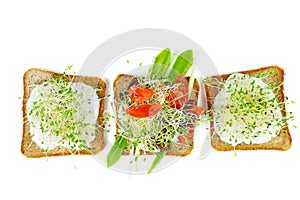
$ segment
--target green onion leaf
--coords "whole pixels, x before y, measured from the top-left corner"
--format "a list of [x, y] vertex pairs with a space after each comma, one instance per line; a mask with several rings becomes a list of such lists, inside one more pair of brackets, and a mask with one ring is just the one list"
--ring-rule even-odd
[[156, 57], [154, 61], [154, 63], [151, 68], [150, 67], [149, 74], [150, 78], [157, 79], [161, 78], [164, 76], [168, 69], [171, 63], [171, 52], [169, 48], [165, 48], [167, 49], [162, 50]]
[[150, 174], [153, 170], [160, 162], [165, 155], [166, 155], [166, 151], [165, 150], [161, 150], [156, 156], [156, 157], [153, 161], [149, 170], [148, 169], [148, 174]]
[[186, 75], [186, 74], [192, 65], [193, 63], [193, 51], [191, 50], [187, 50], [183, 52], [176, 58], [176, 59], [174, 64], [172, 70], [169, 75], [169, 77], [174, 83], [176, 80], [176, 75], [179, 74]]
[[117, 136], [116, 140], [114, 144], [110, 150], [107, 157], [107, 167], [111, 167], [113, 165], [119, 160], [121, 156], [123, 151], [127, 144], [127, 139], [121, 136]]

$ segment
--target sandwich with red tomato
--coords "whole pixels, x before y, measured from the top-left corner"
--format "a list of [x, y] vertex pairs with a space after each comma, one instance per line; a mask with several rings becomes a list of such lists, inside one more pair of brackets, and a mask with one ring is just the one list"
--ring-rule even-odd
[[117, 128], [116, 139], [107, 157], [107, 167], [114, 165], [120, 159], [121, 155], [133, 155], [137, 156], [144, 155], [154, 155], [156, 156], [148, 172], [149, 174], [154, 169], [165, 155], [176, 156], [186, 156], [192, 151], [193, 147], [194, 130], [198, 123], [200, 115], [204, 112], [204, 109], [198, 105], [199, 85], [197, 79], [185, 76], [192, 66], [193, 62], [193, 51], [189, 50], [185, 51], [177, 56], [174, 63], [171, 68], [171, 52], [168, 48], [163, 50], [157, 55], [146, 76], [122, 74], [118, 75], [114, 82], [114, 107], [116, 115]]

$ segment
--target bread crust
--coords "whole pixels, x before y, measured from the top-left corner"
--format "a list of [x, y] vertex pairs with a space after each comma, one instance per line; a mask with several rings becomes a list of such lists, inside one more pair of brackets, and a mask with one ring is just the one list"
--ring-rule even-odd
[[[192, 138], [189, 145], [182, 145], [178, 144], [169, 150], [168, 149], [166, 155], [175, 156], [182, 156], [180, 157], [186, 156], [190, 154], [193, 148], [194, 142], [194, 141]], [[119, 74], [116, 78], [113, 83], [114, 92], [115, 98], [117, 93], [118, 95], [118, 91], [121, 91], [128, 88], [129, 82], [132, 78], [133, 77], [132, 75], [124, 74]], [[193, 88], [195, 95], [196, 98], [194, 99], [197, 103], [198, 102], [198, 98], [200, 87], [199, 82], [195, 79]], [[128, 148], [123, 151], [123, 155], [129, 155], [129, 150]], [[154, 155], [150, 152], [146, 152], [146, 155]], [[186, 77], [187, 80], [189, 80], [189, 77]], [[118, 133], [119, 132], [115, 133], [118, 134]]]
[[[49, 80], [53, 75], [57, 75], [59, 77], [63, 76], [63, 74], [36, 68], [31, 68], [24, 73], [23, 80], [23, 87], [24, 91], [22, 112], [23, 110], [23, 130], [21, 146], [21, 153], [25, 156], [29, 158], [36, 158], [50, 156], [61, 156], [74, 154], [79, 155], [96, 154], [100, 152], [104, 147], [104, 135], [102, 130], [99, 130], [92, 144], [92, 148], [89, 149], [89, 151], [85, 150], [70, 150], [64, 147], [59, 146], [47, 152], [39, 147], [31, 138], [30, 131], [30, 126], [27, 122], [26, 104], [32, 90], [30, 86], [32, 81], [31, 79], [36, 79], [36, 83], [40, 84]], [[100, 100], [99, 112], [97, 121], [98, 125], [104, 124], [103, 123], [104, 100], [106, 89], [106, 84], [102, 79], [94, 77], [82, 76], [68, 75], [66, 77], [66, 81], [69, 81], [68, 77], [72, 78], [74, 82], [82, 82], [95, 88], [100, 88], [102, 89], [96, 92]]]
[[[292, 139], [288, 127], [283, 128], [277, 136], [272, 139], [268, 142], [260, 144], [239, 144], [234, 147], [226, 142], [222, 141], [218, 135], [214, 133], [213, 121], [211, 121], [210, 126], [211, 144], [213, 148], [219, 151], [244, 150], [278, 150], [285, 151], [289, 149], [292, 144]], [[285, 100], [284, 93], [284, 86], [281, 84], [284, 80], [284, 71], [281, 67], [277, 66], [267, 66], [269, 67], [264, 67], [256, 69], [244, 71], [236, 72], [255, 76], [261, 73], [266, 73], [271, 71], [275, 72], [262, 80], [266, 83], [274, 82], [275, 86], [281, 85], [279, 92], [274, 91], [278, 102], [282, 102]], [[209, 77], [209, 79], [213, 81], [208, 83], [204, 84], [207, 101], [208, 109], [211, 109], [214, 102], [214, 99], [218, 93], [220, 88], [216, 80], [223, 81], [227, 79], [232, 73], [226, 74]], [[285, 113], [285, 106], [281, 111], [284, 116]], [[212, 118], [214, 116], [211, 114]]]

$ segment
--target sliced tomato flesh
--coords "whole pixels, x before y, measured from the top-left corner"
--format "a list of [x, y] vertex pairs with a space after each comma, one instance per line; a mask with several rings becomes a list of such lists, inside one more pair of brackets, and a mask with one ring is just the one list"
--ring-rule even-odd
[[137, 118], [142, 118], [151, 117], [155, 115], [161, 110], [162, 106], [159, 104], [140, 104], [142, 105], [133, 106], [126, 109], [126, 113], [131, 116]]
[[140, 103], [145, 101], [149, 99], [153, 96], [154, 93], [153, 90], [152, 90], [148, 88], [141, 87], [134, 85], [130, 87], [128, 91], [130, 95], [131, 100], [135, 102]]

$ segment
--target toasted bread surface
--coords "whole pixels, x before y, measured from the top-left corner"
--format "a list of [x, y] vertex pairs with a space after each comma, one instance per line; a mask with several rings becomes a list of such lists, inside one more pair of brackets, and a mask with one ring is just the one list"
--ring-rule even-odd
[[[84, 154], [99, 153], [104, 147], [104, 137], [102, 129], [97, 133], [95, 138], [92, 143], [92, 147], [87, 150], [71, 150], [61, 146], [57, 146], [57, 147], [47, 152], [38, 146], [32, 139], [30, 132], [30, 126], [27, 121], [27, 117], [26, 104], [34, 85], [49, 81], [54, 75], [61, 77], [63, 74], [53, 72], [35, 68], [27, 70], [24, 74], [23, 79], [24, 90], [23, 105], [23, 133], [22, 137], [21, 150], [22, 154], [28, 157], [35, 158], [49, 156], [60, 156], [74, 154], [78, 154], [82, 155]], [[105, 82], [99, 78], [93, 77], [67, 75], [66, 81], [70, 81], [68, 77], [72, 78], [74, 82], [82, 82], [95, 88], [100, 88], [97, 92], [100, 102], [97, 124], [99, 125], [103, 124], [104, 99], [102, 98], [105, 96], [106, 86]]]
[[[124, 74], [119, 74], [114, 81], [113, 85], [114, 93], [114, 98], [118, 98], [118, 94], [128, 89], [129, 84], [133, 77], [132, 75]], [[188, 145], [181, 145], [177, 144], [172, 147], [168, 150], [167, 151], [166, 155], [177, 156], [185, 156], [190, 154], [193, 148], [194, 142], [192, 139]], [[193, 88], [194, 92], [192, 99], [196, 101], [197, 102], [200, 87], [199, 82], [195, 79]], [[129, 148], [125, 148], [124, 152], [123, 150], [123, 155], [129, 155]], [[149, 152], [145, 153], [148, 155], [152, 155], [153, 154]], [[189, 80], [189, 77], [186, 77], [187, 80]]]
[[[210, 124], [211, 143], [213, 148], [220, 151], [241, 150], [280, 150], [284, 151], [289, 149], [292, 144], [292, 139], [288, 127], [284, 127], [279, 133], [276, 137], [265, 143], [259, 144], [239, 144], [234, 147], [226, 142], [222, 141], [218, 135], [214, 133], [213, 121], [211, 121]], [[282, 102], [285, 100], [284, 93], [284, 87], [282, 84], [284, 80], [284, 70], [277, 66], [268, 66], [270, 67], [265, 67], [257, 69], [238, 72], [238, 73], [247, 74], [251, 76], [257, 76], [261, 74], [272, 72], [273, 73], [261, 79], [267, 84], [272, 83], [276, 86], [280, 86], [280, 91], [273, 90], [276, 96], [278, 102]], [[208, 109], [211, 109], [214, 103], [214, 99], [219, 92], [221, 88], [220, 82], [225, 80], [232, 74], [226, 74], [222, 75], [219, 75], [207, 78], [207, 82], [205, 84], [205, 93], [206, 93]], [[280, 111], [285, 115], [285, 107]], [[212, 117], [213, 119], [213, 115], [211, 113]]]

